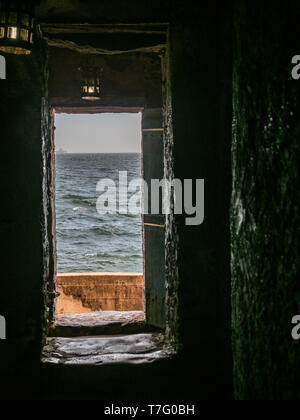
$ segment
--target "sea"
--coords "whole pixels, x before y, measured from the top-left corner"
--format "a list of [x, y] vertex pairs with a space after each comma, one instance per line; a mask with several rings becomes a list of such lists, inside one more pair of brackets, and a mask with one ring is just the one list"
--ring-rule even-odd
[[141, 214], [99, 214], [96, 206], [97, 200], [101, 193], [96, 190], [97, 183], [103, 179], [113, 179], [118, 187], [119, 171], [127, 171], [129, 183], [132, 179], [141, 178], [141, 154], [69, 154], [56, 154], [56, 217], [57, 239], [57, 273], [106, 272], [143, 272], [142, 222]]

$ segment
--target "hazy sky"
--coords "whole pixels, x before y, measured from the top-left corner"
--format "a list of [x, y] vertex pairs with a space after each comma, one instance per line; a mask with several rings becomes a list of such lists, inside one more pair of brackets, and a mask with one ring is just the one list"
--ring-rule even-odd
[[60, 114], [56, 114], [55, 119], [55, 124], [56, 128], [55, 135], [56, 150], [62, 149], [70, 153], [141, 153], [141, 114]]

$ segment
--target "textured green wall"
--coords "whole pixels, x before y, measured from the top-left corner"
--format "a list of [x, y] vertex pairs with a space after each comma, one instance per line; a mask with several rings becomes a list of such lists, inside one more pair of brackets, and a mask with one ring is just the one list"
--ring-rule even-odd
[[236, 9], [235, 23], [234, 96], [233, 147], [232, 152], [233, 163], [232, 232], [232, 293], [233, 315], [233, 341], [235, 392], [236, 399], [283, 399], [300, 398], [299, 378], [300, 344], [291, 340], [291, 318], [300, 311], [299, 260], [299, 229], [300, 223], [299, 196], [300, 98], [300, 83], [291, 79], [291, 58], [299, 52], [300, 25], [296, 12], [299, 7], [297, 2], [284, 3], [265, 1], [256, 9], [247, 1], [238, 1]]
[[[179, 307], [178, 312], [178, 330], [179, 342], [190, 371], [198, 378], [200, 384], [206, 382], [207, 389], [214, 389], [215, 394], [214, 398], [231, 398], [232, 363], [230, 317], [230, 234], [229, 221], [231, 186], [231, 168], [230, 164], [232, 108], [232, 86], [231, 9], [226, 2], [216, 8], [214, 4], [177, 5], [175, 22], [171, 25], [170, 48], [174, 143], [173, 147], [174, 169], [175, 178], [184, 179], [205, 179], [205, 222], [199, 226], [190, 227], [185, 225], [185, 216], [177, 216], [178, 253], [177, 258]], [[202, 394], [199, 385], [198, 395]], [[222, 389], [223, 395], [217, 394]]]
[[[232, 89], [231, 21], [230, 8], [218, 6], [218, 13], [214, 4], [186, 3], [174, 0], [170, 6], [168, 1], [133, 1], [130, 5], [140, 3], [139, 7], [133, 10], [123, 1], [103, 2], [106, 10], [117, 4], [114, 10], [123, 22], [170, 21], [169, 47], [170, 61], [168, 94], [173, 97], [168, 102], [167, 119], [173, 114], [174, 134], [166, 146], [173, 157], [174, 167], [166, 169], [178, 178], [206, 178], [206, 222], [201, 226], [187, 227], [182, 216], [177, 218], [178, 231], [172, 231], [169, 224], [168, 269], [172, 268], [173, 283], [168, 295], [174, 320], [178, 321], [178, 328], [172, 328], [171, 335], [176, 334], [179, 342], [180, 352], [177, 359], [157, 362], [150, 365], [122, 366], [118, 365], [89, 367], [42, 365], [39, 359], [42, 338], [43, 292], [49, 285], [47, 281], [51, 275], [51, 225], [43, 225], [49, 206], [49, 190], [46, 181], [52, 179], [49, 170], [51, 158], [49, 147], [50, 142], [45, 124], [47, 119], [47, 105], [44, 99], [43, 60], [36, 55], [27, 58], [11, 57], [9, 66], [14, 73], [7, 85], [1, 86], [0, 107], [1, 138], [2, 142], [1, 166], [3, 183], [4, 207], [0, 222], [2, 242], [6, 244], [0, 289], [0, 313], [8, 316], [8, 341], [0, 344], [0, 378], [6, 378], [6, 393], [9, 398], [29, 398], [110, 399], [185, 400], [230, 399], [232, 395], [232, 372], [230, 324], [230, 244], [229, 215], [231, 184], [230, 154], [232, 110]], [[66, 2], [61, 4], [80, 3], [82, 7], [75, 13], [85, 22], [94, 18], [91, 2]], [[74, 14], [68, 9], [60, 13], [61, 20], [72, 21]], [[120, 21], [115, 15], [111, 16], [107, 13], [102, 18], [108, 22]], [[171, 9], [161, 14], [158, 2]], [[46, 302], [51, 313], [51, 302]], [[173, 130], [170, 123], [167, 130]]]

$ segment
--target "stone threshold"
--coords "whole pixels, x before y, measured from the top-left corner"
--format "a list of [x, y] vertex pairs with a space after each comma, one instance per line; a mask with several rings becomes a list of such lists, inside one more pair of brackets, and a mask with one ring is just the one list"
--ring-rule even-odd
[[102, 312], [97, 312], [81, 314], [71, 314], [57, 315], [55, 323], [49, 332], [49, 337], [76, 337], [89, 336], [129, 334], [133, 334], [151, 332], [147, 330], [145, 319], [145, 313], [141, 311], [120, 312], [112, 311], [104, 311]]
[[61, 338], [49, 337], [43, 350], [42, 363], [61, 365], [77, 365], [86, 366], [90, 365], [125, 364], [147, 364], [152, 363], [158, 360], [170, 358], [174, 353], [174, 349], [170, 344], [166, 342], [163, 334], [156, 333], [152, 334], [142, 334], [94, 337]]

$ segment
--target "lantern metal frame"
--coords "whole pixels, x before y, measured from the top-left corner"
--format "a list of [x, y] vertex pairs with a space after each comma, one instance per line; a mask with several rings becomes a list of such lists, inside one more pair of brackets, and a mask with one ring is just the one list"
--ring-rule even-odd
[[84, 66], [80, 68], [81, 74], [81, 99], [84, 100], [95, 101], [101, 99], [101, 70], [99, 67], [89, 66]]
[[33, 7], [25, 2], [20, 4], [12, 1], [5, 1], [4, 5], [0, 12], [0, 52], [11, 54], [24, 55], [30, 54], [33, 46], [34, 28], [34, 24]]

